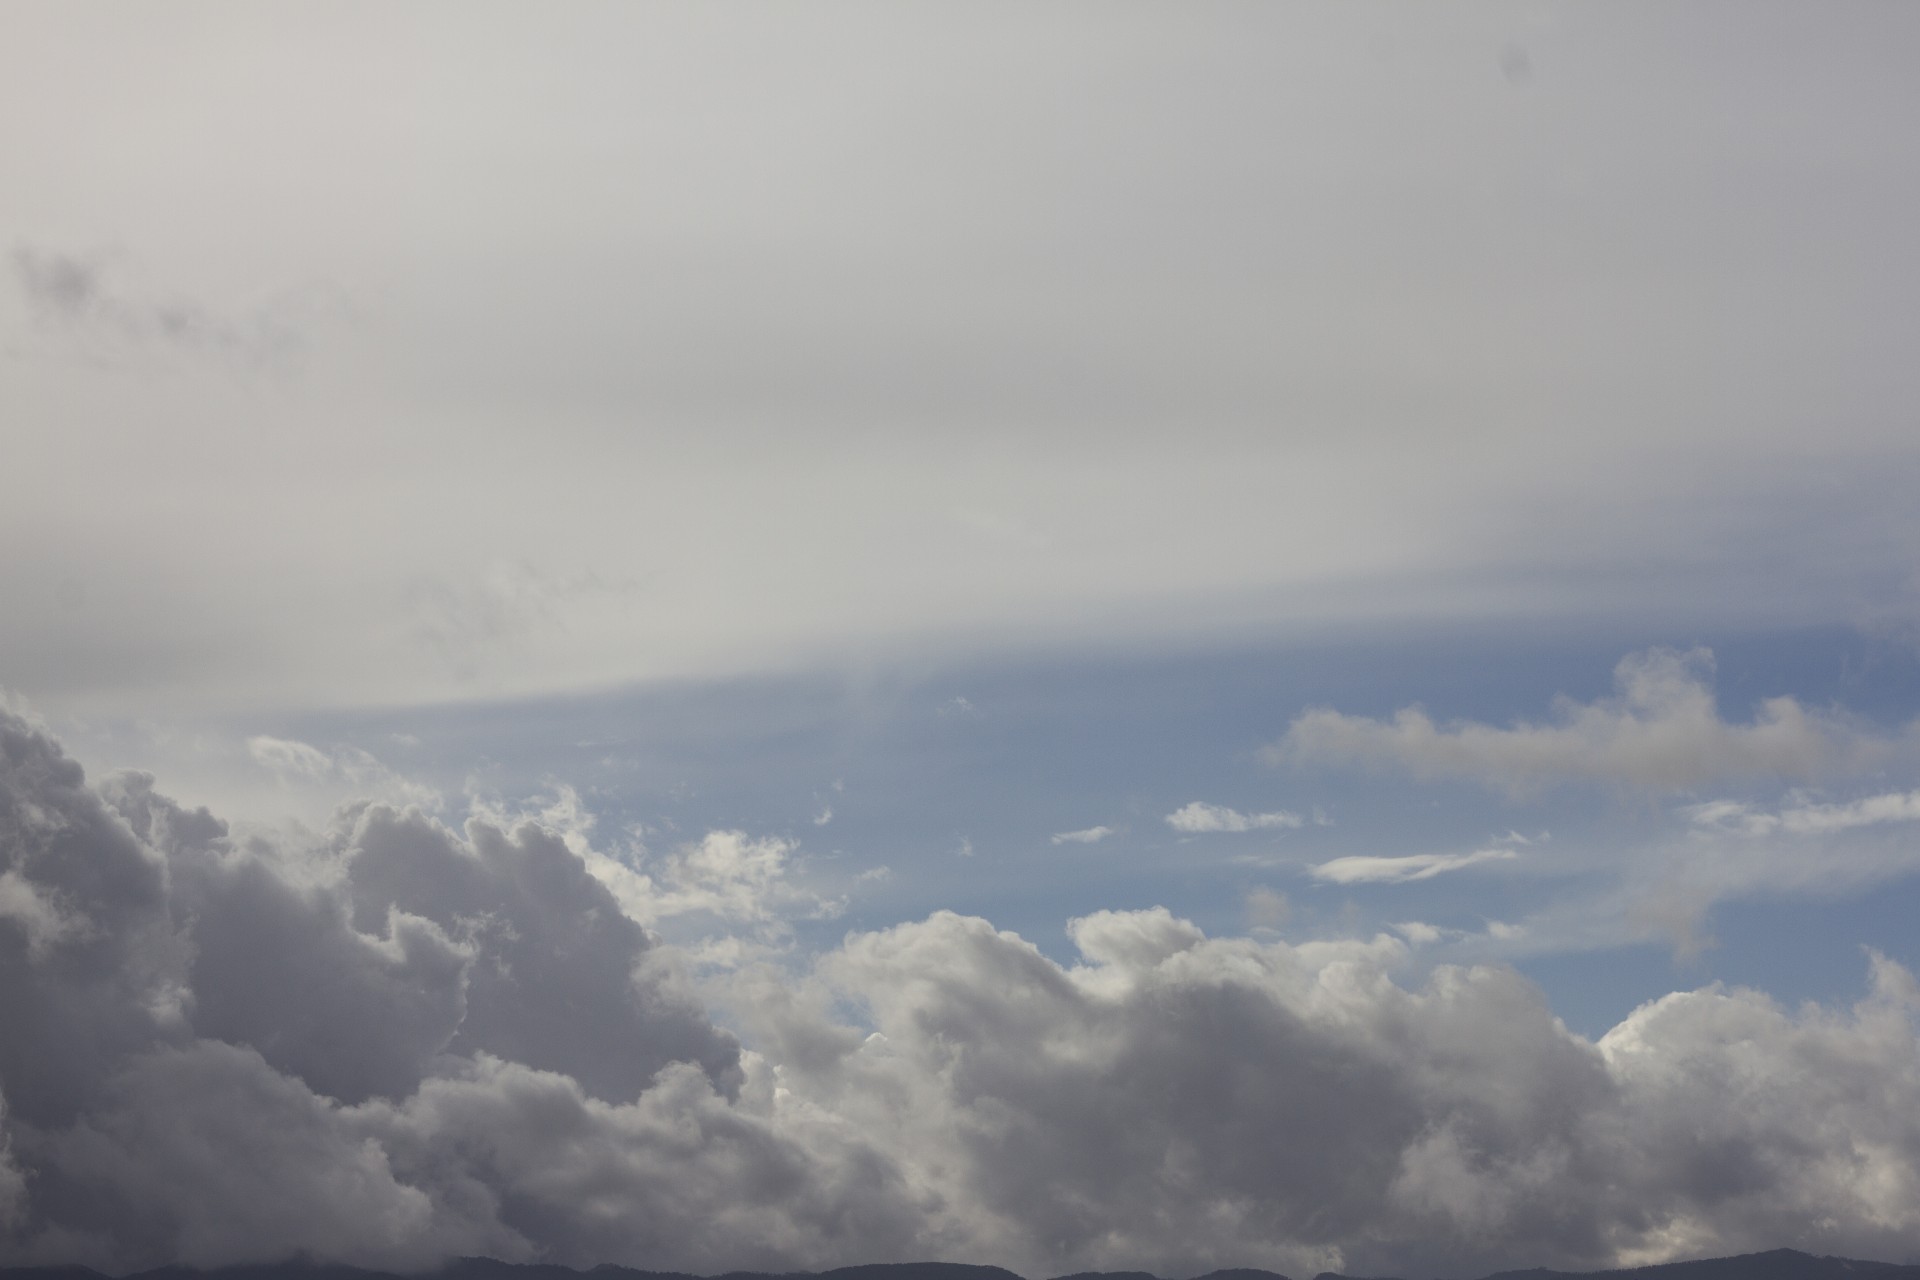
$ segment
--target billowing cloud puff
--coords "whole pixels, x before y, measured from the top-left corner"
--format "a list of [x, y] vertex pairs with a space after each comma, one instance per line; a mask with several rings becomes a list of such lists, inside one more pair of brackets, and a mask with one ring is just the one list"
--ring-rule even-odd
[[1585, 705], [1561, 698], [1553, 724], [1517, 723], [1507, 729], [1471, 721], [1439, 726], [1422, 709], [1406, 707], [1387, 722], [1322, 708], [1301, 714], [1265, 755], [1275, 763], [1398, 766], [1421, 778], [1469, 780], [1519, 795], [1564, 782], [1606, 782], [1675, 790], [1723, 780], [1758, 778], [1805, 780], [1852, 769], [1879, 758], [1888, 745], [1841, 721], [1805, 708], [1790, 696], [1765, 700], [1751, 724], [1733, 724], [1721, 719], [1711, 686], [1712, 654], [1704, 648], [1681, 653], [1656, 648], [1621, 660], [1615, 671], [1616, 696]]
[[[800, 974], [753, 963], [711, 977], [707, 990], [752, 1045], [741, 1049], [688, 995], [675, 954], [628, 915], [562, 832], [474, 820], [459, 834], [418, 812], [361, 804], [309, 848], [238, 839], [210, 814], [173, 805], [137, 774], [92, 786], [43, 734], [0, 717], [0, 1096], [0, 1262], [75, 1260], [104, 1267], [267, 1260], [302, 1250], [350, 1262], [416, 1269], [452, 1253], [712, 1271], [928, 1258], [1002, 1263], [1030, 1275], [1130, 1266], [1183, 1275], [1218, 1265], [1434, 1274], [1530, 1263], [1590, 1265], [1787, 1244], [1860, 1257], [1920, 1250], [1920, 991], [1904, 969], [1876, 958], [1871, 993], [1852, 1010], [1783, 1010], [1756, 993], [1715, 989], [1671, 996], [1639, 1010], [1597, 1044], [1567, 1032], [1528, 981], [1503, 966], [1441, 967], [1415, 988], [1399, 982], [1407, 946], [1391, 937], [1305, 944], [1211, 937], [1164, 909], [1090, 914], [1069, 927], [1079, 961], [1065, 966], [982, 920], [951, 914], [849, 937]], [[731, 836], [684, 851], [723, 868], [770, 864], [774, 851]]]

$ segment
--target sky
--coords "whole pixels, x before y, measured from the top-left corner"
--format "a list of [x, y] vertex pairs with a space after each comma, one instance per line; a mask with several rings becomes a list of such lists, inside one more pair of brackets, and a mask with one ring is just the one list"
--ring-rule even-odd
[[1094, 1268], [1465, 1277], [1511, 1267], [1599, 1268], [1771, 1248], [1920, 1262], [1920, 362], [1919, 9], [1895, 4], [349, 4], [82, 6], [9, 0], [0, 73], [0, 1263], [206, 1266], [309, 1254], [410, 1271], [459, 1255], [716, 1272], [926, 1259], [1001, 1264], [1035, 1280]]

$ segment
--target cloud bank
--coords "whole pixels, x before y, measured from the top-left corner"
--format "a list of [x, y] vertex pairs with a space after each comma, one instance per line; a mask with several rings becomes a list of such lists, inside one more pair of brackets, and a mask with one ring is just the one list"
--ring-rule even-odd
[[1322, 708], [1301, 714], [1265, 755], [1273, 763], [1354, 765], [1403, 768], [1421, 779], [1471, 780], [1518, 796], [1568, 782], [1601, 782], [1676, 791], [1709, 783], [1760, 778], [1803, 781], [1856, 769], [1881, 757], [1890, 745], [1838, 719], [1807, 708], [1789, 696], [1765, 700], [1750, 724], [1729, 723], [1721, 717], [1712, 688], [1712, 652], [1698, 647], [1685, 653], [1657, 648], [1623, 658], [1615, 669], [1616, 696], [1587, 704], [1559, 699], [1553, 724], [1516, 723], [1507, 729], [1471, 721], [1439, 726], [1419, 707], [1404, 708], [1388, 722]]
[[[754, 963], [710, 979], [697, 1000], [680, 953], [651, 937], [577, 851], [579, 830], [475, 818], [456, 832], [415, 809], [360, 803], [306, 847], [237, 838], [208, 811], [181, 809], [137, 773], [93, 783], [30, 723], [6, 714], [0, 728], [0, 1263], [76, 1261], [119, 1270], [168, 1260], [207, 1265], [313, 1253], [355, 1263], [417, 1268], [452, 1253], [714, 1271], [921, 1258], [998, 1262], [1031, 1275], [1128, 1266], [1180, 1274], [1222, 1265], [1435, 1273], [1532, 1262], [1580, 1267], [1772, 1246], [1889, 1258], [1920, 1250], [1920, 987], [1897, 964], [1874, 958], [1869, 992], [1854, 1008], [1785, 1010], [1755, 992], [1709, 988], [1648, 1004], [1596, 1043], [1568, 1033], [1528, 982], [1504, 966], [1442, 967], [1415, 988], [1396, 981], [1408, 951], [1391, 937], [1305, 944], [1211, 937], [1165, 910], [1094, 913], [1069, 927], [1078, 960], [1065, 966], [984, 920], [951, 914], [850, 936], [802, 973]], [[737, 911], [731, 887], [775, 876], [786, 848], [723, 832], [677, 854], [717, 914]]]

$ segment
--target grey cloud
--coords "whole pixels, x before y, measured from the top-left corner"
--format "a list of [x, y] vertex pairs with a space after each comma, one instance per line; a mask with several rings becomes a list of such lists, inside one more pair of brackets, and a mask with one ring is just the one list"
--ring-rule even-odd
[[16, 281], [34, 313], [43, 321], [63, 326], [81, 338], [103, 338], [132, 343], [155, 342], [179, 348], [219, 353], [257, 367], [284, 360], [299, 343], [290, 315], [264, 307], [243, 316], [224, 315], [202, 303], [180, 300], [155, 300], [127, 292], [116, 284], [106, 261], [22, 245], [12, 255]]
[[353, 928], [346, 896], [333, 887], [296, 888], [260, 859], [242, 855], [205, 867], [177, 892], [193, 919], [193, 1026], [203, 1036], [253, 1047], [272, 1067], [296, 1076], [317, 1092], [351, 1103], [376, 1095], [405, 1096], [415, 1088], [437, 1054], [447, 1050], [465, 1021], [469, 967], [480, 947], [454, 941], [435, 923], [391, 907], [372, 934]]
[[54, 922], [32, 926], [13, 913], [0, 918], [0, 1020], [9, 1030], [0, 1040], [0, 1079], [11, 1118], [37, 1124], [69, 1121], [123, 1055], [156, 1040], [181, 1036], [176, 995], [184, 986], [186, 957], [166, 915], [166, 869], [160, 855], [129, 831], [86, 785], [81, 769], [44, 736], [16, 717], [0, 710], [0, 873], [11, 877], [15, 896], [29, 893]]
[[[1911, 1191], [1920, 1162], [1915, 984], [1898, 966], [1876, 960], [1873, 992], [1855, 1010], [1784, 1012], [1756, 993], [1696, 992], [1637, 1013], [1598, 1046], [1565, 1032], [1532, 986], [1505, 967], [1444, 968], [1413, 991], [1390, 980], [1405, 952], [1388, 941], [1296, 946], [1210, 939], [1163, 912], [1100, 914], [1074, 930], [1087, 965], [1065, 970], [985, 922], [948, 915], [851, 940], [821, 968], [827, 987], [868, 1007], [874, 1034], [843, 1040], [837, 1056], [785, 1074], [790, 1090], [897, 1141], [914, 1177], [936, 1177], [988, 1257], [1038, 1273], [1086, 1267], [1333, 1266], [1373, 1273], [1499, 1267], [1521, 1257], [1572, 1266], [1769, 1246], [1785, 1239], [1819, 1250], [1900, 1257], [1920, 1242]], [[1716, 1094], [1713, 1082], [1739, 1059], [1740, 1087]]]
[[1067, 967], [985, 921], [951, 914], [847, 938], [799, 976], [756, 963], [717, 974], [703, 988], [753, 1040], [741, 1050], [680, 987], [674, 956], [627, 916], [562, 835], [535, 823], [450, 830], [420, 813], [360, 805], [312, 849], [235, 837], [213, 815], [169, 802], [140, 774], [92, 787], [44, 734], [0, 718], [0, 868], [63, 922], [54, 929], [0, 913], [0, 1261], [83, 1261], [107, 1268], [270, 1259], [301, 1249], [351, 1262], [415, 1269], [453, 1252], [716, 1271], [930, 1257], [1001, 1263], [1034, 1275], [1122, 1265], [1180, 1273], [1215, 1265], [1443, 1274], [1529, 1262], [1581, 1266], [1790, 1243], [1814, 1251], [1890, 1257], [1920, 1249], [1920, 989], [1899, 966], [1876, 958], [1871, 993], [1852, 1009], [1782, 1010], [1757, 993], [1710, 990], [1674, 995], [1638, 1011], [1597, 1044], [1568, 1033], [1527, 980], [1505, 966], [1440, 967], [1416, 987], [1399, 982], [1407, 947], [1391, 938], [1303, 943], [1214, 938], [1165, 910], [1093, 913], [1069, 927], [1080, 961]]
[[272, 1068], [250, 1049], [202, 1039], [192, 1045], [155, 1049], [132, 1058], [91, 1104], [85, 1117], [67, 1132], [33, 1134], [35, 1204], [53, 1240], [25, 1241], [27, 1257], [58, 1250], [59, 1254], [114, 1268], [147, 1259], [167, 1259], [198, 1265], [272, 1260], [300, 1249], [348, 1261], [425, 1266], [455, 1249], [501, 1243], [506, 1233], [465, 1232], [423, 1192], [396, 1179], [387, 1154], [352, 1129], [335, 1103]]
[[564, 1076], [482, 1057], [460, 1076], [432, 1079], [405, 1103], [371, 1105], [354, 1118], [355, 1127], [377, 1140], [399, 1175], [429, 1190], [438, 1205], [474, 1204], [483, 1223], [494, 1218], [549, 1256], [579, 1264], [622, 1258], [701, 1272], [907, 1256], [926, 1244], [924, 1215], [931, 1197], [909, 1191], [893, 1163], [861, 1135], [831, 1118], [777, 1113], [772, 1076], [762, 1070], [744, 1098], [731, 1102], [692, 1066], [673, 1066], [647, 1094], [623, 1106], [597, 1102]]
[[[528, 826], [505, 833], [476, 821], [464, 840], [425, 817], [368, 804], [350, 811], [324, 846], [303, 851], [232, 837], [218, 818], [168, 801], [145, 775], [119, 775], [95, 789], [49, 738], [15, 716], [0, 714], [0, 871], [14, 909], [0, 913], [0, 1084], [9, 1161], [0, 1172], [9, 1222], [0, 1257], [70, 1257], [115, 1267], [170, 1259], [208, 1263], [270, 1257], [303, 1248], [392, 1265], [423, 1263], [452, 1250], [534, 1248], [486, 1213], [475, 1227], [413, 1185], [395, 1182], [386, 1152], [352, 1127], [353, 1103], [415, 1096], [425, 1078], [497, 1055], [569, 1071], [568, 1089], [633, 1100], [673, 1062], [686, 1063], [724, 1103], [742, 1086], [738, 1050], [653, 959], [654, 944], [554, 835]], [[19, 908], [58, 913], [54, 926]]]
[[479, 949], [478, 962], [465, 970], [465, 1009], [448, 1051], [463, 1055], [482, 1052], [569, 1074], [597, 1097], [623, 1101], [638, 1095], [667, 1062], [692, 1060], [737, 1088], [736, 1047], [645, 962], [651, 945], [642, 926], [623, 913], [612, 895], [557, 835], [528, 823], [508, 833], [478, 822], [469, 824], [466, 843], [420, 814], [375, 806], [360, 814], [343, 840], [355, 927], [368, 931], [384, 928], [395, 909], [424, 918]]
[[97, 304], [102, 294], [100, 270], [97, 266], [67, 255], [43, 253], [21, 247], [14, 252], [13, 259], [17, 279], [30, 302], [43, 312], [69, 319], [81, 317]]
[[1838, 718], [1806, 708], [1790, 696], [1767, 699], [1749, 724], [1730, 723], [1721, 717], [1711, 686], [1712, 652], [1655, 649], [1623, 658], [1615, 670], [1616, 697], [1583, 704], [1560, 698], [1552, 724], [1518, 723], [1505, 728], [1474, 722], [1437, 725], [1424, 711], [1410, 706], [1386, 722], [1321, 708], [1303, 713], [1265, 754], [1272, 763], [1402, 767], [1420, 778], [1458, 779], [1482, 783], [1519, 797], [1562, 782], [1604, 782], [1674, 791], [1712, 782], [1753, 778], [1805, 780], [1861, 769], [1883, 757], [1891, 744]]

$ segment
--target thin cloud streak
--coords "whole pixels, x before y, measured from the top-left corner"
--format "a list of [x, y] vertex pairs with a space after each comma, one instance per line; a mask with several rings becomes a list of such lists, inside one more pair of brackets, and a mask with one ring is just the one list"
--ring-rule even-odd
[[1248, 814], [1226, 807], [1196, 800], [1167, 815], [1165, 821], [1173, 829], [1187, 834], [1238, 833], [1256, 830], [1297, 829], [1303, 825], [1303, 818], [1287, 810]]
[[1315, 879], [1338, 884], [1380, 883], [1404, 883], [1429, 879], [1439, 875], [1490, 862], [1512, 860], [1518, 857], [1517, 851], [1509, 848], [1488, 848], [1464, 854], [1445, 855], [1429, 854], [1394, 857], [1366, 856], [1346, 856], [1308, 867], [1309, 873]]

